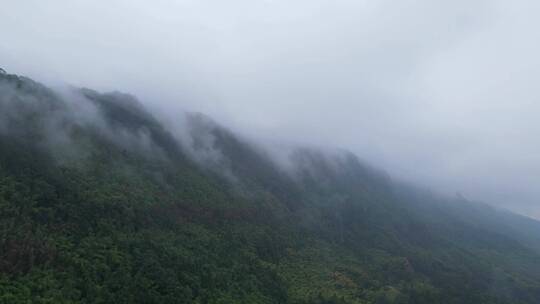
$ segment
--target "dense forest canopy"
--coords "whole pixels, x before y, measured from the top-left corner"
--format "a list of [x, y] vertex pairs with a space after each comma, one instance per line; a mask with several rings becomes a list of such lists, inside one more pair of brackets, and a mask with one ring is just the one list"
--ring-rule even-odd
[[0, 69], [0, 303], [358, 303], [538, 303], [540, 299], [540, 222], [457, 197], [449, 198], [392, 180], [389, 176], [363, 163], [352, 153], [341, 151], [330, 152], [301, 147], [289, 151], [287, 165], [279, 164], [268, 152], [200, 114], [186, 114], [182, 131], [168, 128], [133, 96], [116, 92], [101, 93], [88, 89], [72, 88], [59, 92], [27, 78], [5, 73]]

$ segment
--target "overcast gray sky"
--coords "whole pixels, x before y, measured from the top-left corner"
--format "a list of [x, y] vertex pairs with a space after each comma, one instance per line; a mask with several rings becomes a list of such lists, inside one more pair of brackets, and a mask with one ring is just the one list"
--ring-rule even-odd
[[168, 0], [110, 0], [106, 1], [60, 0], [4, 0], [0, 12], [0, 66], [13, 73], [26, 75], [50, 84], [61, 82], [103, 90], [120, 90], [133, 93], [155, 108], [172, 113], [181, 109], [201, 111], [250, 136], [348, 148], [364, 159], [383, 168], [394, 176], [452, 193], [459, 192], [471, 199], [480, 200], [540, 219], [540, 17], [540, 2], [523, 0], [461, 0], [449, 1], [427, 0]]

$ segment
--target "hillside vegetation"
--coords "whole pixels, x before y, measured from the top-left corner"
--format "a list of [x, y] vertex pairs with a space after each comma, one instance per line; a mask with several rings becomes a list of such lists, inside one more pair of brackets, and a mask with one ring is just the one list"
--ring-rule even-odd
[[447, 198], [394, 181], [385, 174], [361, 162], [352, 153], [319, 151], [311, 148], [298, 148], [290, 152], [287, 165], [278, 165], [266, 151], [199, 114], [186, 115], [183, 131], [170, 129], [153, 116], [132, 96], [119, 93], [100, 93], [87, 89], [73, 89], [57, 92], [27, 78], [0, 72], [0, 304], [33, 303], [286, 303], [297, 304], [320, 303], [453, 303], [457, 304], [540, 303], [540, 222], [458, 198]]

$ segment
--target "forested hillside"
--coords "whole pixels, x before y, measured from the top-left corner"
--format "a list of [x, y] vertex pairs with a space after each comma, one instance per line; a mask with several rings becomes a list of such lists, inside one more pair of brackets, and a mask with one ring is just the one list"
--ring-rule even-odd
[[472, 303], [540, 303], [540, 222], [459, 198], [448, 198], [393, 181], [389, 176], [361, 162], [349, 152], [297, 148], [289, 153], [287, 164], [280, 164], [267, 152], [202, 115], [186, 114], [183, 131], [168, 128], [132, 96], [119, 93], [101, 93], [88, 89], [52, 90], [25, 77], [0, 73], [0, 303], [286, 303], [297, 304], [320, 303]]

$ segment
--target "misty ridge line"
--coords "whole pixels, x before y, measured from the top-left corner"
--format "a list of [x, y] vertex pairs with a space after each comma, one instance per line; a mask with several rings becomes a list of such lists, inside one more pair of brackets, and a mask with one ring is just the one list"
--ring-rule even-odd
[[[261, 141], [251, 136], [243, 136], [221, 125], [202, 113], [182, 112], [175, 116], [161, 116], [149, 110], [145, 103], [132, 95], [118, 92], [100, 93], [94, 90], [63, 85], [52, 89], [30, 79], [5, 73], [2, 77], [0, 84], [0, 135], [29, 139], [32, 144], [51, 154], [59, 165], [72, 165], [91, 156], [92, 144], [88, 136], [79, 136], [86, 131], [96, 135], [122, 150], [147, 159], [176, 166], [175, 159], [186, 157], [197, 166], [223, 178], [239, 193], [250, 198], [251, 194], [245, 172], [254, 166], [261, 166], [270, 173], [270, 179], [284, 179], [300, 188], [308, 181], [329, 189], [341, 182], [349, 183], [348, 179], [355, 181], [360, 189], [367, 186], [377, 188], [383, 185], [383, 191], [397, 197], [412, 190], [421, 193], [430, 193], [434, 201], [471, 203], [458, 192], [455, 197], [406, 180], [391, 178], [389, 174], [360, 160], [355, 154], [346, 150], [317, 146], [305, 146]], [[229, 150], [232, 147], [242, 147], [242, 151]], [[39, 130], [34, 134], [24, 133], [33, 130]], [[337, 202], [347, 200], [336, 196]], [[32, 128], [28, 128], [27, 122], [32, 123]]]
[[[429, 0], [396, 2], [392, 1], [256, 1], [241, 3], [223, 3], [200, 1], [167, 1], [149, 4], [143, 1], [114, 2], [105, 13], [98, 2], [41, 3], [9, 2], [0, 23], [6, 28], [0, 53], [5, 68], [52, 85], [68, 81], [79, 87], [89, 87], [102, 92], [117, 90], [133, 93], [161, 120], [176, 121], [182, 109], [204, 113], [252, 141], [263, 143], [273, 157], [281, 153], [272, 151], [283, 142], [346, 148], [370, 163], [389, 172], [393, 177], [424, 185], [449, 195], [459, 192], [470, 198], [539, 218], [540, 147], [533, 131], [539, 128], [537, 115], [540, 111], [537, 86], [540, 73], [537, 55], [539, 49], [537, 0], [436, 2]], [[74, 12], [84, 12], [84, 16], [63, 13], [67, 6]], [[220, 157], [209, 148], [207, 157]], [[118, 14], [122, 14], [125, 22], [117, 23]], [[288, 163], [288, 155], [283, 155], [283, 162]], [[38, 55], [30, 50], [41, 49]]]
[[[297, 181], [301, 175], [308, 175], [314, 178], [323, 178], [345, 172], [349, 165], [360, 166], [358, 159], [351, 152], [319, 147], [281, 146], [277, 149], [267, 149], [268, 144], [245, 138], [220, 125], [202, 113], [185, 112], [179, 113], [173, 121], [158, 117], [134, 96], [119, 92], [99, 93], [91, 89], [62, 86], [51, 89], [28, 78], [5, 73], [0, 84], [0, 134], [32, 139], [33, 143], [52, 153], [60, 163], [79, 160], [88, 156], [88, 144], [82, 138], [75, 138], [81, 129], [91, 130], [121, 148], [160, 161], [169, 161], [181, 154], [185, 154], [195, 163], [204, 168], [220, 174], [232, 183], [241, 182], [233, 171], [233, 162], [224, 150], [224, 141], [234, 141], [256, 155], [259, 162], [268, 162], [268, 166], [275, 166], [282, 175]], [[36, 134], [24, 134], [29, 130], [37, 130]], [[30, 121], [33, 126], [23, 125]], [[368, 168], [374, 172], [379, 170]]]

